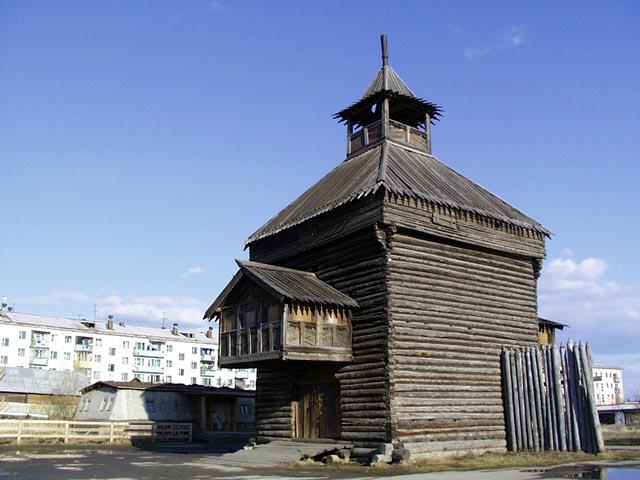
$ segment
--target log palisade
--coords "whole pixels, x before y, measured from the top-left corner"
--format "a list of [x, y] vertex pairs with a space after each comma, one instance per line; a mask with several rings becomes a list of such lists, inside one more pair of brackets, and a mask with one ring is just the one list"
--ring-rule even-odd
[[[374, 448], [391, 443], [397, 458], [506, 450], [505, 413], [502, 400], [500, 355], [503, 347], [535, 345], [538, 341], [537, 282], [549, 233], [542, 225], [439, 161], [431, 153], [430, 124], [442, 114], [438, 106], [417, 98], [388, 64], [385, 51], [383, 66], [362, 99], [335, 115], [347, 124], [347, 159], [252, 235], [247, 242], [251, 262], [313, 273], [316, 279], [353, 300], [351, 305], [342, 304], [350, 320], [350, 360], [321, 361], [318, 356], [258, 360], [254, 357], [235, 357], [234, 364], [257, 368], [257, 433], [260, 438], [316, 438], [328, 436], [350, 442], [358, 448]], [[331, 296], [305, 301], [286, 291], [279, 299], [284, 306], [298, 304], [314, 308], [331, 308]], [[205, 317], [218, 317], [229, 305], [218, 298]]]

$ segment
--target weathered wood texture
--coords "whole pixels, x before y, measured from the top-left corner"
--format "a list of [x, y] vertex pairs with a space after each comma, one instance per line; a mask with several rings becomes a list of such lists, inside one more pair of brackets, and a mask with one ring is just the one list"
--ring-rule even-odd
[[383, 212], [383, 223], [408, 228], [421, 232], [464, 243], [519, 255], [541, 259], [545, 257], [545, 235], [540, 232], [520, 227], [462, 210], [440, 206], [417, 199], [412, 199], [391, 194], [385, 197]]
[[505, 449], [505, 431], [500, 378], [500, 352], [503, 345], [528, 345], [537, 343], [536, 275], [530, 258], [462, 246], [404, 230], [388, 236], [389, 254], [389, 290], [390, 334], [389, 338], [390, 402], [393, 441], [401, 443], [413, 457], [428, 453], [464, 450], [487, 451]]
[[[388, 441], [390, 435], [389, 422], [387, 368], [387, 329], [386, 255], [384, 248], [373, 226], [369, 227], [302, 252], [301, 245], [295, 241], [287, 242], [288, 238], [298, 238], [298, 232], [286, 231], [285, 235], [271, 237], [251, 245], [251, 260], [266, 261], [288, 267], [315, 272], [320, 279], [355, 299], [360, 306], [354, 314], [352, 321], [352, 363], [336, 370], [335, 375], [340, 382], [341, 434], [342, 439], [365, 445]], [[277, 436], [287, 436], [281, 427], [284, 420], [277, 423], [258, 417], [259, 435], [268, 437]], [[263, 386], [271, 391], [270, 381], [279, 382], [275, 373], [258, 368], [257, 405], [260, 410]], [[285, 405], [288, 400], [279, 393], [277, 410], [264, 411], [265, 415], [291, 416], [290, 405]], [[282, 376], [292, 375], [292, 368], [278, 370]], [[371, 206], [365, 206], [364, 211], [372, 211]], [[360, 209], [362, 205], [355, 202], [354, 207]]]
[[531, 450], [536, 451], [545, 450], [576, 451], [580, 450], [590, 453], [604, 452], [604, 444], [597, 411], [593, 385], [592, 362], [589, 349], [582, 344], [576, 345], [570, 343], [558, 349], [554, 346], [515, 348], [504, 348], [502, 354], [502, 368], [503, 390], [508, 447], [512, 451]]

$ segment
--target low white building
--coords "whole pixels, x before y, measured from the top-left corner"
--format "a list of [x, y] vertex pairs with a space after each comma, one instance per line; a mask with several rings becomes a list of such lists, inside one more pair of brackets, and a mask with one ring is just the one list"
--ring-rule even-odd
[[603, 405], [615, 405], [624, 403], [624, 395], [622, 375], [622, 368], [612, 368], [601, 366], [593, 366], [594, 385], [594, 389], [596, 397], [596, 403], [598, 406]]
[[172, 383], [255, 389], [255, 370], [218, 368], [217, 341], [211, 329], [204, 332], [181, 332], [176, 324], [170, 329], [153, 328], [129, 325], [109, 319], [105, 322], [98, 322], [5, 311], [0, 311], [0, 367], [15, 367], [60, 370], [72, 370], [84, 372], [91, 381], [130, 381], [134, 379], [154, 383]]

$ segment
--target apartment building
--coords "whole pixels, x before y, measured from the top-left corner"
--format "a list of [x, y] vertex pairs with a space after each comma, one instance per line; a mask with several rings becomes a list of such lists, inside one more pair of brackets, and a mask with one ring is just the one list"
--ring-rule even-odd
[[211, 329], [204, 332], [182, 332], [175, 323], [171, 329], [154, 328], [130, 325], [110, 319], [105, 322], [63, 318], [13, 312], [0, 309], [0, 367], [18, 367], [57, 370], [73, 370], [85, 373], [91, 382], [100, 381], [127, 381], [138, 379], [144, 382], [190, 384], [235, 387], [255, 389], [255, 371], [246, 369], [226, 369], [217, 367], [217, 344]]
[[597, 405], [614, 405], [624, 403], [624, 396], [622, 374], [622, 368], [612, 368], [600, 366], [594, 366], [593, 370], [594, 382], [594, 389], [596, 396], [596, 401]]

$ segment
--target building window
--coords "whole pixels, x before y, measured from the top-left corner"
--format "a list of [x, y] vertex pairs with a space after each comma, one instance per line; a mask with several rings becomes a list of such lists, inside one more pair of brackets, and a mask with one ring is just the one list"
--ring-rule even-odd
[[121, 376], [122, 381], [128, 381], [128, 373], [122, 373]]
[[0, 364], [3, 365], [7, 365], [8, 363], [8, 356], [4, 355], [0, 356]]
[[173, 346], [171, 345], [167, 345], [166, 350], [167, 348], [167, 352], [169, 352], [169, 353], [173, 351]]
[[105, 408], [107, 403], [107, 399], [105, 398], [103, 398], [100, 405], [99, 410], [99, 411], [103, 412]]
[[96, 346], [102, 346], [102, 339], [98, 338], [96, 340]]
[[197, 347], [192, 347], [192, 354], [197, 354]]
[[123, 347], [124, 349], [128, 349], [129, 347], [129, 341], [123, 341]]
[[19, 331], [19, 339], [26, 339], [26, 336], [27, 332], [25, 331]]
[[98, 371], [94, 371], [93, 374], [93, 378], [94, 380], [98, 380], [100, 377], [100, 373]]
[[116, 352], [116, 349], [114, 347], [110, 347], [112, 348], [109, 348], [109, 355], [111, 356], [115, 356]]
[[137, 373], [135, 375], [134, 373], [134, 378], [137, 380], [143, 381], [143, 374]]
[[57, 359], [57, 352], [55, 351], [51, 351], [50, 354], [50, 358], [53, 359]]
[[211, 378], [208, 377], [204, 377], [202, 380], [202, 384], [206, 386], [210, 386], [211, 384]]
[[106, 408], [107, 411], [111, 411], [114, 402], [114, 398], [112, 397], [111, 396], [108, 400]]
[[184, 353], [180, 353], [179, 356], [179, 360], [183, 361], [185, 359], [185, 355]]
[[2, 346], [4, 347], [8, 347], [9, 345], [9, 338], [2, 338]]
[[172, 379], [172, 377], [170, 376], [166, 376], [165, 378], [167, 383], [171, 383]]
[[197, 364], [196, 362], [192, 362], [191, 364], [191, 368], [193, 369], [197, 369]]
[[108, 371], [110, 372], [114, 372], [115, 370], [115, 365], [113, 364], [109, 364], [108, 367]]
[[161, 359], [157, 358], [159, 359], [149, 359], [148, 362], [148, 366], [151, 367], [161, 367]]
[[135, 366], [141, 367], [139, 366], [144, 366], [144, 359], [139, 357], [136, 357], [134, 360]]
[[241, 404], [240, 407], [240, 414], [245, 416], [250, 414], [249, 407], [247, 404]]
[[166, 360], [166, 367], [172, 367], [172, 361], [170, 360]]
[[197, 382], [197, 378], [195, 377], [191, 377], [191, 384], [196, 384]]
[[122, 364], [124, 365], [128, 365], [129, 361], [128, 363], [128, 357], [123, 357], [122, 360]]
[[101, 363], [101, 355], [98, 354], [94, 356], [94, 359], [95, 363]]
[[65, 336], [65, 343], [72, 343], [72, 336]]
[[20, 357], [24, 357], [25, 355], [25, 349], [23, 348], [19, 348], [18, 351], [18, 356]]
[[184, 376], [184, 369], [179, 369], [178, 371], [178, 375], [180, 376]]
[[69, 360], [71, 359], [71, 355], [70, 352], [64, 352], [64, 360]]

